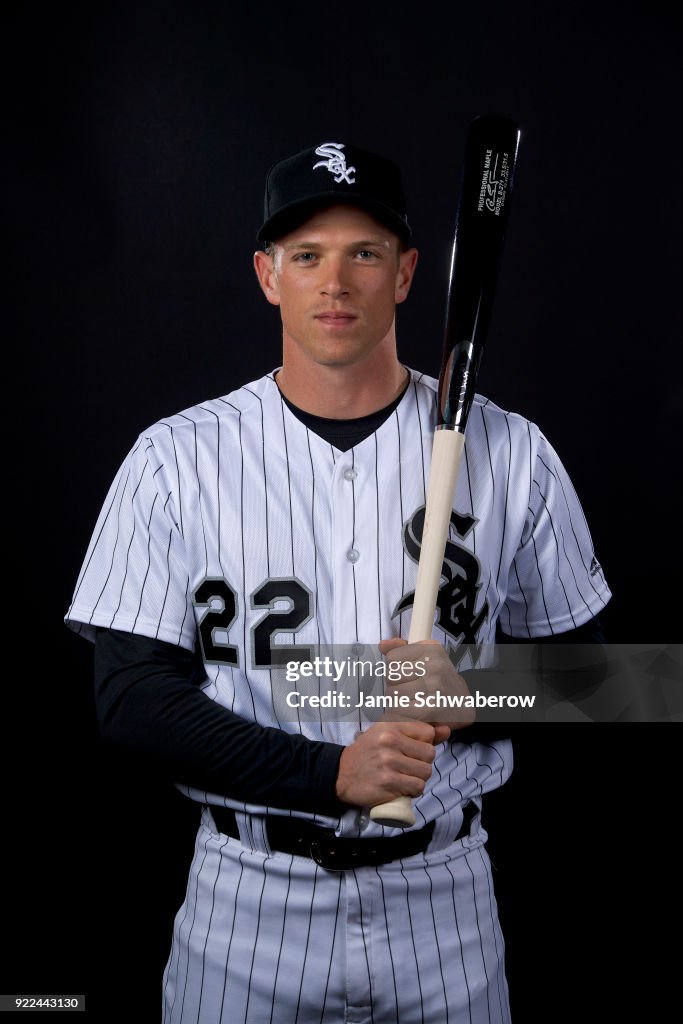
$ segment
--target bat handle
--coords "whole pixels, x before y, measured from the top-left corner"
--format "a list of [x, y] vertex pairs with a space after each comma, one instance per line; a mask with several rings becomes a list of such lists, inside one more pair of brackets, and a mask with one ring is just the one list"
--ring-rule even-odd
[[[420, 555], [408, 643], [416, 643], [431, 638], [438, 590], [442, 573], [444, 553], [448, 535], [457, 475], [464, 445], [464, 432], [443, 428], [435, 431]], [[400, 797], [371, 808], [370, 815], [372, 820], [384, 825], [403, 828], [413, 825], [416, 820], [410, 797]]]

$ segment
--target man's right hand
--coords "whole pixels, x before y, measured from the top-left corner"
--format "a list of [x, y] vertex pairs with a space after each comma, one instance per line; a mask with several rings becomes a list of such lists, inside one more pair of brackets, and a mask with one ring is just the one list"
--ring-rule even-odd
[[451, 731], [448, 725], [435, 725], [415, 720], [379, 722], [357, 736], [353, 743], [344, 748], [340, 760], [336, 788], [337, 797], [343, 802], [354, 806], [371, 807], [400, 796], [415, 798], [421, 795], [430, 776], [435, 755], [435, 746], [449, 738]]

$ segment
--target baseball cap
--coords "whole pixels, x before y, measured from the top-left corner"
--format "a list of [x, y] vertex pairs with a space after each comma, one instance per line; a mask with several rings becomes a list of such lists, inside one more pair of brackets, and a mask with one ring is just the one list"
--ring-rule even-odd
[[411, 230], [407, 218], [402, 176], [398, 165], [390, 159], [357, 146], [340, 142], [324, 142], [275, 163], [267, 174], [264, 203], [264, 221], [256, 237], [262, 241], [274, 241], [302, 223], [321, 205], [342, 203], [364, 208], [393, 231], [406, 243], [410, 242]]

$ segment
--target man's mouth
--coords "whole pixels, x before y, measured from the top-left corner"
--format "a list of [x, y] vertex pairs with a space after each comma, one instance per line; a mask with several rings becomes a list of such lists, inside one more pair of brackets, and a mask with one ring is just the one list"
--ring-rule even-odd
[[348, 312], [340, 311], [325, 311], [316, 315], [316, 319], [330, 327], [343, 327], [349, 325], [356, 319], [355, 315]]

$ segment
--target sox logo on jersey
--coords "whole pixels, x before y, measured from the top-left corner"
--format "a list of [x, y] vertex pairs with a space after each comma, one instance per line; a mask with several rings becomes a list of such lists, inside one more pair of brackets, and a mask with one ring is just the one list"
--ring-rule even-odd
[[[464, 547], [449, 539], [446, 543], [443, 571], [446, 580], [437, 593], [437, 625], [442, 628], [449, 637], [458, 642], [457, 648], [452, 648], [452, 656], [456, 665], [466, 652], [475, 664], [478, 660], [477, 635], [488, 614], [488, 602], [484, 602], [480, 609], [476, 611], [480, 586], [481, 567], [477, 558]], [[421, 507], [409, 519], [404, 529], [404, 547], [412, 559], [418, 564], [425, 517], [425, 507]], [[451, 525], [459, 538], [464, 540], [475, 524], [474, 517], [453, 511], [451, 515]], [[396, 607], [394, 615], [404, 611], [413, 604], [414, 592], [403, 598]]]

